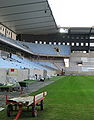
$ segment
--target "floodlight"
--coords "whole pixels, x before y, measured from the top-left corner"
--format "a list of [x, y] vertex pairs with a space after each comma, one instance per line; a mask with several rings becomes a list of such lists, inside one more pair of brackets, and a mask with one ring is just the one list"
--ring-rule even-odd
[[59, 31], [61, 33], [68, 33], [68, 29], [62, 28], [60, 28]]

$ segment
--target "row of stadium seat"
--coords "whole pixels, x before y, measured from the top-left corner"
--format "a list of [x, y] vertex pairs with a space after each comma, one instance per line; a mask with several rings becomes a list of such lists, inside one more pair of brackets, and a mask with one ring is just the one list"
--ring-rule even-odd
[[[22, 69], [22, 68], [32, 68], [33, 69], [33, 68], [36, 68], [36, 69], [44, 69], [42, 66], [36, 64], [34, 62], [31, 62], [31, 61], [24, 59], [22, 60], [17, 57], [13, 57], [13, 59], [10, 60], [6, 58], [5, 60], [4, 58], [0, 58], [0, 68], [18, 68], [18, 69]], [[16, 58], [14, 59], [14, 58]], [[46, 68], [45, 69], [46, 69]]]
[[57, 69], [57, 68], [53, 63], [49, 62], [41, 62], [39, 61], [34, 63], [41, 65], [45, 67], [54, 68], [52, 69]]
[[[37, 62], [31, 61], [25, 58], [20, 58], [20, 57], [13, 54], [11, 58], [4, 58], [0, 57], [0, 68], [17, 68], [18, 69], [29, 68], [36, 69], [34, 68], [39, 69], [51, 70], [50, 69], [50, 68], [57, 69], [54, 65], [49, 62]], [[50, 67], [49, 69], [47, 68]]]
[[[22, 44], [23, 44], [29, 48], [33, 53], [41, 54], [50, 55], [57, 55], [66, 56], [70, 56], [70, 52], [71, 54], [70, 50], [70, 46], [64, 45], [56, 45], [42, 44], [38, 44], [27, 42], [22, 42]], [[58, 50], [59, 51], [56, 50], [57, 48]]]
[[70, 56], [71, 51], [70, 50], [70, 46], [64, 45], [56, 45], [42, 44], [38, 44], [27, 42], [23, 42], [15, 40], [9, 39], [11, 38], [7, 38], [4, 36], [0, 35], [0, 39], [1, 41], [16, 47], [24, 50], [25, 51], [29, 52], [30, 53], [36, 54], [47, 55], [62, 56], [66, 57]]

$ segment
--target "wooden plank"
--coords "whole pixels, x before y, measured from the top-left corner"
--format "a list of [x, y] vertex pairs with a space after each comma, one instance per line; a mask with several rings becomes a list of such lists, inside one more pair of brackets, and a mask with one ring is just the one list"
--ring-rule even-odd
[[[27, 103], [28, 106], [32, 104], [33, 102], [34, 104], [34, 96], [30, 96], [26, 97], [19, 97], [10, 99], [7, 101], [12, 102], [10, 101], [15, 102], [25, 104]], [[35, 96], [35, 102], [43, 98], [44, 100], [44, 98], [47, 94], [47, 92], [43, 92]]]
[[29, 96], [27, 97], [19, 97], [10, 99], [10, 101], [17, 102], [25, 104], [28, 103], [28, 105], [29, 105], [33, 103], [34, 96]]

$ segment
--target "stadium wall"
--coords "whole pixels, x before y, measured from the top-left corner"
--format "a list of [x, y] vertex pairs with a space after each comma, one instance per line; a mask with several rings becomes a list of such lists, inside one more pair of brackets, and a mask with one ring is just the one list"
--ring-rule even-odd
[[0, 83], [4, 83], [3, 84], [7, 82], [6, 80], [8, 78], [6, 77], [7, 75], [6, 69], [1, 69], [0, 67]]
[[4, 68], [0, 68], [0, 83], [5, 84], [14, 84], [20, 81], [27, 80], [28, 79], [33, 80], [37, 80], [49, 78], [52, 76], [53, 76], [58, 73], [55, 72], [57, 71], [50, 71], [49, 69], [49, 71], [41, 69], [22, 69], [10, 68], [8, 69]]
[[[9, 72], [10, 70], [9, 69], [1, 68], [0, 69], [0, 83], [6, 84], [9, 83], [13, 84], [19, 81], [24, 81], [22, 80], [28, 79], [28, 70], [24, 70], [18, 69], [20, 70], [16, 69], [16, 73], [15, 71], [14, 73], [12, 72], [13, 73]], [[15, 69], [12, 68], [12, 70], [15, 70]]]
[[94, 52], [85, 53], [75, 52], [76, 53], [72, 53], [70, 59], [70, 66], [69, 67], [65, 69], [66, 73], [66, 74], [70, 74], [73, 75], [71, 74], [76, 75], [74, 74], [79, 75], [94, 75]]

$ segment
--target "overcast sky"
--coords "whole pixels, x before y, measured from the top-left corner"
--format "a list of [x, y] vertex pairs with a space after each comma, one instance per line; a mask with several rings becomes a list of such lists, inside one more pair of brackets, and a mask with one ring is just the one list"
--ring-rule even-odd
[[94, 0], [48, 0], [50, 4], [54, 17], [58, 26], [65, 27], [90, 27], [94, 26]]

